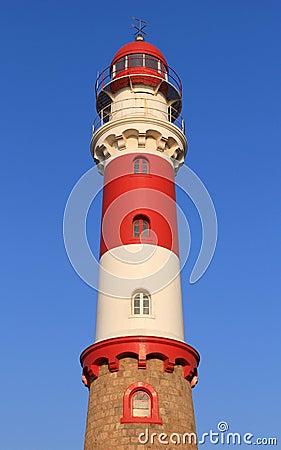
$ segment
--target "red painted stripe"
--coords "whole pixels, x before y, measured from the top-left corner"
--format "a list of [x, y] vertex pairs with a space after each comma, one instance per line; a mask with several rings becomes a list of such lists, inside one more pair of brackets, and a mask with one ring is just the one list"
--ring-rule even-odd
[[[173, 167], [164, 157], [152, 154], [128, 153], [110, 161], [106, 167], [103, 194], [103, 202], [101, 236], [101, 255], [111, 249], [119, 246], [141, 242], [155, 244], [171, 250], [178, 255], [178, 243], [174, 175]], [[150, 224], [149, 237], [134, 238], [133, 229], [133, 221], [136, 216], [147, 218]], [[149, 168], [149, 174], [134, 174], [134, 162], [137, 157], [143, 157], [147, 160]]]
[[199, 364], [200, 358], [199, 354], [194, 348], [183, 342], [168, 338], [136, 335], [136, 336], [114, 338], [95, 343], [83, 351], [80, 357], [81, 364], [83, 368], [83, 380], [88, 387], [90, 384], [90, 380], [98, 378], [99, 374], [99, 367], [107, 360], [110, 371], [115, 372], [120, 370], [120, 359], [128, 357], [138, 357], [138, 368], [142, 369], [146, 369], [146, 362], [148, 358], [160, 358], [163, 362], [163, 371], [170, 373], [174, 371], [175, 364], [182, 365], [184, 369], [183, 376], [192, 383], [197, 375], [197, 368]]

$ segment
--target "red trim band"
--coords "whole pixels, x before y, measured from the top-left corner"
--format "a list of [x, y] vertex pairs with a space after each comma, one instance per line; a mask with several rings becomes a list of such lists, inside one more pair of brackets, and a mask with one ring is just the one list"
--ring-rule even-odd
[[98, 378], [99, 374], [99, 367], [107, 361], [110, 372], [119, 371], [120, 365], [120, 359], [128, 357], [133, 357], [138, 359], [138, 369], [145, 369], [147, 357], [154, 357], [163, 361], [163, 371], [172, 373], [175, 365], [182, 365], [184, 369], [184, 378], [191, 382], [192, 387], [197, 383], [197, 368], [199, 363], [200, 357], [197, 351], [186, 343], [171, 339], [161, 337], [141, 336], [132, 336], [128, 337], [120, 337], [110, 339], [96, 343], [85, 349], [82, 353], [80, 359], [83, 370], [82, 380], [88, 388], [92, 380]]

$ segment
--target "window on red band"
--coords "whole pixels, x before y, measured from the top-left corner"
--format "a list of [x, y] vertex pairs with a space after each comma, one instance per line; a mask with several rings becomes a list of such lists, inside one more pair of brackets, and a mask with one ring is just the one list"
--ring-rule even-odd
[[149, 221], [147, 218], [143, 217], [135, 217], [133, 221], [133, 234], [135, 238], [140, 237], [141, 234], [142, 236], [143, 237], [149, 237]]
[[137, 174], [148, 174], [148, 161], [144, 158], [139, 158], [134, 160], [134, 173]]

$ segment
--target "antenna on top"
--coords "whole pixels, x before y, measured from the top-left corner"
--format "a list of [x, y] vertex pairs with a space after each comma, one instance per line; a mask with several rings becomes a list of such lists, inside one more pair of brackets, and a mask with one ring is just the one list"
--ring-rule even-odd
[[135, 38], [135, 40], [144, 40], [144, 36], [147, 36], [147, 32], [143, 31], [146, 26], [147, 26], [147, 22], [143, 20], [133, 17], [133, 20], [138, 22], [138, 24], [132, 24], [132, 27], [136, 29], [137, 30], [134, 34]]

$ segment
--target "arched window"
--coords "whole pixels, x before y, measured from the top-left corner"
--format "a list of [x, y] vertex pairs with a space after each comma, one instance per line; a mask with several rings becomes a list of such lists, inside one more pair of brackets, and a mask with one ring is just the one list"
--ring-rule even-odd
[[142, 237], [149, 237], [149, 222], [148, 218], [144, 217], [135, 217], [133, 220], [133, 234], [134, 238], [137, 238], [141, 236], [142, 234]]
[[142, 390], [140, 390], [135, 392], [132, 396], [132, 416], [135, 417], [150, 417], [151, 415], [151, 402], [150, 397], [148, 393]]
[[134, 293], [132, 300], [132, 315], [140, 316], [144, 316], [151, 315], [151, 299], [150, 295], [141, 291]]
[[136, 382], [129, 386], [126, 390], [123, 397], [123, 416], [120, 421], [122, 423], [155, 423], [162, 424], [162, 420], [159, 416], [158, 407], [158, 398], [157, 394], [155, 390], [152, 386], [147, 383], [143, 382]]
[[144, 158], [138, 158], [134, 160], [134, 174], [148, 174], [148, 161]]

